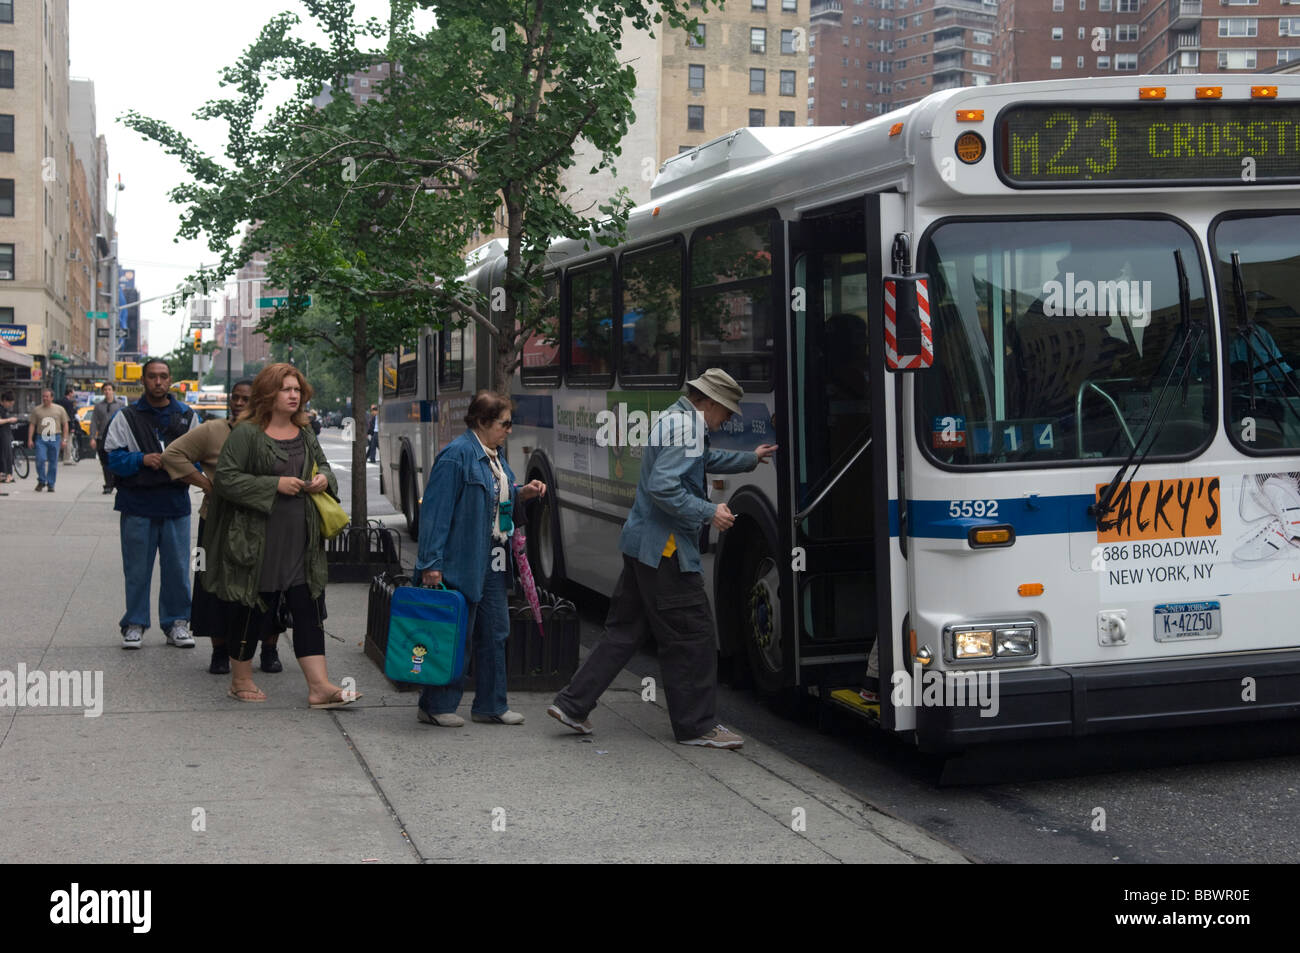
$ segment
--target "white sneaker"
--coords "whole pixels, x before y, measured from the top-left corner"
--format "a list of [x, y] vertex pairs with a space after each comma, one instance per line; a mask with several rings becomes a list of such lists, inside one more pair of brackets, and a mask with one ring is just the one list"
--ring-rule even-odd
[[743, 744], [743, 739], [735, 733], [731, 732], [719, 723], [711, 730], [698, 738], [680, 741], [682, 745], [700, 746], [725, 749], [733, 749], [740, 748]]
[[1263, 483], [1262, 493], [1269, 504], [1271, 513], [1280, 521], [1283, 532], [1291, 539], [1300, 538], [1300, 492], [1294, 480], [1289, 477], [1272, 476]]
[[131, 625], [122, 633], [122, 647], [125, 649], [138, 649], [142, 647], [143, 633], [143, 627], [138, 625]]
[[176, 620], [166, 636], [167, 643], [174, 646], [185, 648], [191, 648], [195, 646], [195, 642], [189, 626], [188, 620]]
[[1284, 531], [1281, 522], [1277, 519], [1271, 519], [1237, 548], [1232, 555], [1234, 562], [1255, 562], [1287, 557], [1297, 548]]
[[1261, 492], [1260, 485], [1255, 476], [1251, 475], [1245, 475], [1242, 480], [1241, 491], [1239, 503], [1239, 514], [1244, 522], [1249, 523], [1262, 519], [1272, 515], [1270, 505]]

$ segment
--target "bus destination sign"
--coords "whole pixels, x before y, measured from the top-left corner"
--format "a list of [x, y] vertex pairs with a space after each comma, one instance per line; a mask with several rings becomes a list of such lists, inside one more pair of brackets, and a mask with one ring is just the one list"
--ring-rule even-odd
[[1126, 104], [1058, 105], [1024, 105], [1007, 108], [997, 119], [997, 160], [1000, 177], [1010, 186], [1020, 188], [1133, 186], [1300, 181], [1300, 103], [1256, 102], [1145, 102]]

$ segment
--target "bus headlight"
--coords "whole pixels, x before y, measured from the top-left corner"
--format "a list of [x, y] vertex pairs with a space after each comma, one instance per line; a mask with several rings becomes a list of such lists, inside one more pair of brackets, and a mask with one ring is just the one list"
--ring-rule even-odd
[[1007, 622], [944, 626], [944, 642], [948, 659], [955, 662], [972, 661], [984, 659], [1007, 659], [1031, 657], [1037, 655], [1037, 624], [1027, 619]]

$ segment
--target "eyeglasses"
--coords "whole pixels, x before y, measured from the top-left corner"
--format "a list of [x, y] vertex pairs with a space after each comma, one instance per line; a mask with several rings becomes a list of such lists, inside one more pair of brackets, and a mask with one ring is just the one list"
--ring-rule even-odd
[[513, 420], [508, 420], [504, 421], [494, 421], [504, 429], [508, 431], [512, 429], [513, 425]]

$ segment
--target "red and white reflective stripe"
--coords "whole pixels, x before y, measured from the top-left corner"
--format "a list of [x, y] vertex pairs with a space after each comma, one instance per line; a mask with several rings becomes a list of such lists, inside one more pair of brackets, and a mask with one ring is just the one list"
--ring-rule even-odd
[[926, 279], [918, 279], [915, 283], [919, 316], [922, 349], [920, 354], [900, 356], [897, 350], [896, 313], [896, 282], [891, 280], [884, 281], [884, 333], [887, 368], [905, 370], [929, 367], [933, 364], [933, 346], [930, 308], [928, 296], [928, 283]]

